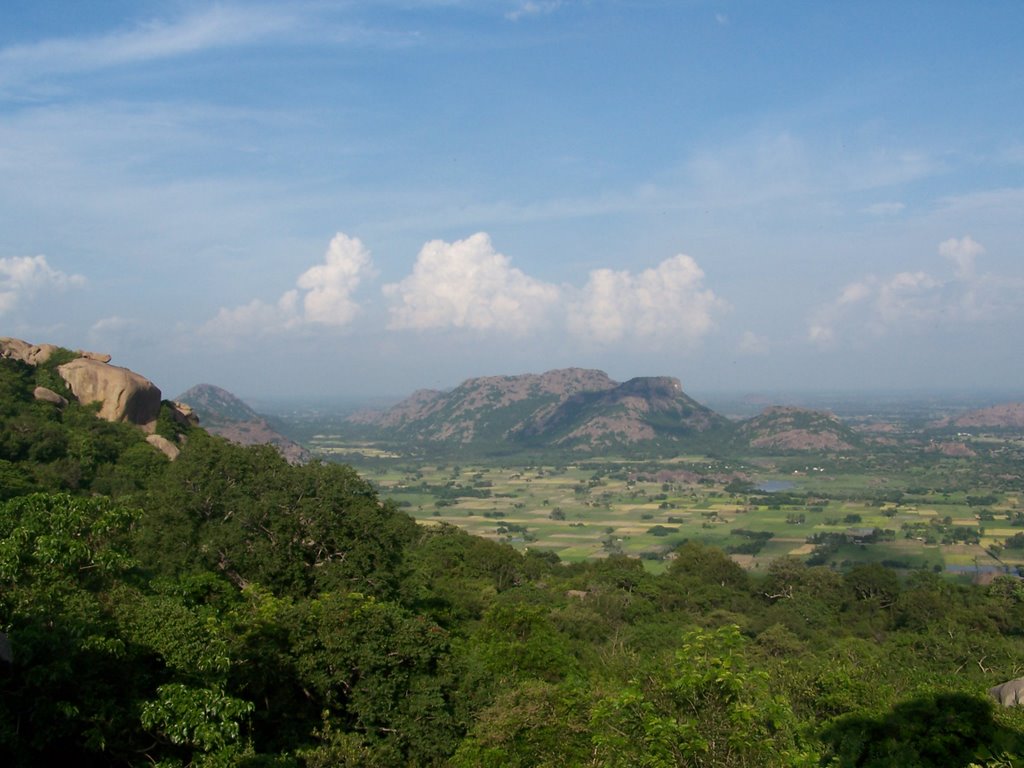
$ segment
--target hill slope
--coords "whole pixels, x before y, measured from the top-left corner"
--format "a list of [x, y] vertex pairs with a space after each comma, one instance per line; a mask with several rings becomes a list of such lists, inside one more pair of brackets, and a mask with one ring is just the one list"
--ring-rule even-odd
[[241, 445], [271, 444], [291, 463], [306, 462], [310, 457], [309, 452], [303, 447], [276, 431], [265, 418], [240, 399], [228, 391], [210, 384], [199, 384], [178, 396], [176, 400], [190, 406], [199, 418], [201, 426], [208, 431]]
[[570, 448], [579, 452], [640, 447], [675, 451], [704, 437], [730, 431], [727, 420], [686, 395], [677, 379], [666, 377], [641, 377], [619, 384], [602, 371], [572, 368], [549, 371], [543, 374], [468, 379], [450, 392], [420, 391], [385, 412], [355, 416], [352, 421], [361, 425], [374, 427], [384, 439], [472, 448]]
[[738, 424], [736, 438], [739, 444], [749, 448], [779, 451], [800, 451], [833, 452], [853, 450], [862, 440], [833, 414], [789, 406], [770, 406], [759, 415]]
[[963, 413], [957, 416], [934, 422], [930, 426], [934, 428], [948, 428], [952, 427], [961, 429], [978, 428], [1003, 429], [1017, 429], [1024, 428], [1024, 402], [1002, 404]]

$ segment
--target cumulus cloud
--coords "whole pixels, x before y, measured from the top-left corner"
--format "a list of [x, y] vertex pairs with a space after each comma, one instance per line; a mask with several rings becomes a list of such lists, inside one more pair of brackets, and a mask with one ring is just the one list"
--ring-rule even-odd
[[952, 238], [939, 244], [937, 252], [953, 265], [953, 277], [943, 278], [926, 271], [906, 271], [883, 277], [872, 275], [844, 286], [833, 301], [818, 308], [808, 324], [807, 339], [818, 346], [829, 346], [842, 339], [866, 334], [877, 337], [896, 330], [916, 332], [951, 323], [964, 323], [990, 320], [1021, 308], [1021, 280], [976, 274], [976, 259], [986, 250], [969, 236], [960, 239]]
[[326, 253], [324, 264], [315, 266], [303, 273], [297, 280], [297, 287], [307, 292], [303, 295], [304, 319], [308, 322], [339, 326], [348, 324], [358, 312], [358, 305], [352, 300], [351, 295], [361, 281], [363, 275], [372, 274], [371, 256], [360, 240], [338, 233], [332, 240]]
[[495, 250], [487, 233], [478, 233], [452, 244], [437, 239], [424, 245], [419, 253], [411, 274], [400, 282], [383, 286], [384, 295], [391, 301], [389, 328], [421, 330], [451, 328], [522, 333], [541, 325], [552, 306], [559, 300], [560, 292], [556, 286], [534, 279], [511, 265], [508, 258]]
[[713, 327], [715, 314], [724, 308], [724, 302], [703, 285], [704, 273], [690, 256], [680, 254], [664, 261], [656, 267], [636, 274], [608, 269], [599, 269], [591, 272], [587, 283], [570, 304], [568, 310], [569, 330], [579, 336], [601, 343], [612, 343], [631, 338], [652, 338], [662, 340], [679, 340], [689, 344], [697, 341]]
[[85, 278], [80, 275], [70, 275], [51, 267], [43, 255], [36, 256], [8, 257], [0, 258], [0, 315], [10, 312], [24, 299], [28, 299], [41, 292], [51, 290], [63, 290], [70, 286], [76, 286], [85, 284]]
[[291, 330], [304, 325], [344, 326], [349, 324], [359, 312], [359, 305], [353, 298], [353, 294], [364, 278], [374, 274], [371, 255], [359, 239], [338, 232], [331, 241], [325, 254], [324, 263], [309, 268], [298, 277], [296, 287], [283, 293], [276, 303], [268, 303], [256, 298], [247, 304], [233, 308], [221, 308], [216, 316], [203, 327], [207, 333], [233, 336], [274, 333]]

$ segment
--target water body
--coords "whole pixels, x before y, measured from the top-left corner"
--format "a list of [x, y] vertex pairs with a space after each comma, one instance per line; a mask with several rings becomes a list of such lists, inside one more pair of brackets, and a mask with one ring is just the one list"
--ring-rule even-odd
[[791, 490], [795, 487], [795, 483], [787, 480], [768, 480], [770, 481], [765, 481], [755, 486], [755, 489], [762, 492], [771, 493]]

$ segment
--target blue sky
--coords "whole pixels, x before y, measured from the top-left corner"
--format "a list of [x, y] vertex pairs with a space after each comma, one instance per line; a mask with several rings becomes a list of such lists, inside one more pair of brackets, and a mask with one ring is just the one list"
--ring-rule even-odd
[[615, 378], [674, 374], [690, 392], [798, 390], [1024, 389], [1024, 4], [1017, 2], [788, 2], [556, 0], [361, 0], [275, 3], [13, 1], [5, 4], [0, 25], [0, 334], [106, 352], [153, 379], [170, 396], [204, 380], [253, 397], [400, 395], [421, 387], [447, 388], [470, 376], [532, 372], [571, 366], [602, 368]]

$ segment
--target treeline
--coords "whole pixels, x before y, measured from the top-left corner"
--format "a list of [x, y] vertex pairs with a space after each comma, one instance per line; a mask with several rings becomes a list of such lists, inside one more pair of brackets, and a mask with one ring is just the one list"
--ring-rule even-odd
[[652, 576], [638, 560], [617, 556], [586, 564], [564, 566], [550, 552], [519, 552], [446, 526], [420, 527], [348, 468], [334, 465], [289, 466], [270, 448], [241, 448], [182, 425], [162, 424], [185, 438], [180, 458], [171, 463], [133, 428], [107, 424], [73, 402], [61, 408], [31, 398], [39, 371], [0, 360], [0, 631], [0, 754], [5, 765], [322, 767], [333, 766], [952, 766], [1020, 764], [1022, 715], [994, 707], [984, 690], [1018, 674], [1024, 651], [1024, 586], [1005, 577], [986, 587], [962, 587], [920, 570], [904, 578], [881, 566], [859, 566], [845, 573], [784, 558], [756, 577], [742, 570], [721, 551], [690, 542], [678, 549], [665, 573]]

